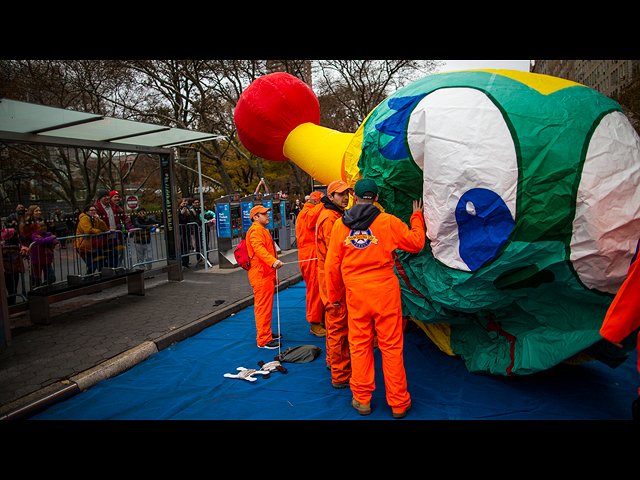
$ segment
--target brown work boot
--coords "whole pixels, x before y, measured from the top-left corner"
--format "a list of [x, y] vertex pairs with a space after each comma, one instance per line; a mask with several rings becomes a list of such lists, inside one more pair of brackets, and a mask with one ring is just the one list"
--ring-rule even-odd
[[317, 323], [310, 323], [310, 333], [318, 337], [326, 337], [326, 331], [324, 327], [321, 324]]
[[411, 401], [408, 406], [401, 412], [395, 413], [397, 412], [392, 412], [393, 418], [397, 419], [404, 418], [411, 407]]
[[355, 398], [352, 398], [351, 406], [357, 410], [360, 414], [361, 415], [367, 415], [371, 414], [371, 409], [370, 404], [364, 405], [360, 404]]
[[350, 387], [350, 385], [349, 381], [342, 383], [338, 383], [332, 382], [332, 384], [333, 388], [337, 389], [341, 389]]

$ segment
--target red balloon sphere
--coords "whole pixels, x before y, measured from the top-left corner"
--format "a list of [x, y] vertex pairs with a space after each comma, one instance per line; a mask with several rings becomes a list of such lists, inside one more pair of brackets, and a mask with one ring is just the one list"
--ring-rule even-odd
[[289, 133], [301, 124], [310, 122], [319, 125], [320, 111], [318, 99], [312, 89], [305, 83], [292, 75], [282, 72], [278, 72], [258, 78], [243, 91], [234, 112], [234, 119], [240, 141], [250, 152], [262, 158], [275, 161], [284, 161], [288, 160], [283, 154], [284, 143]]

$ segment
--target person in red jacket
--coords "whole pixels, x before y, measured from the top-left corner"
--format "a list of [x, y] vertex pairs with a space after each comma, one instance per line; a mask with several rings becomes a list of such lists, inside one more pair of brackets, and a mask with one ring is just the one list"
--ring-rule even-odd
[[269, 223], [269, 213], [272, 209], [257, 205], [250, 210], [250, 217], [253, 222], [246, 235], [247, 251], [250, 259], [250, 267], [248, 273], [249, 280], [254, 293], [254, 310], [257, 334], [257, 346], [261, 348], [275, 349], [280, 347], [280, 338], [274, 338], [271, 327], [273, 304], [273, 299], [277, 278], [276, 271], [284, 264], [277, 257], [276, 247], [267, 227]]
[[97, 200], [94, 202], [99, 218], [104, 221], [111, 231], [122, 230], [123, 228], [129, 231], [133, 231], [134, 226], [129, 216], [125, 212], [119, 204], [115, 203], [112, 199], [119, 198], [119, 194], [115, 191], [109, 192], [104, 189], [97, 190]]
[[321, 199], [324, 207], [318, 219], [316, 233], [316, 246], [318, 262], [318, 275], [320, 287], [320, 293], [325, 311], [325, 325], [327, 333], [326, 340], [326, 363], [331, 370], [332, 387], [337, 388], [348, 388], [351, 375], [351, 362], [348, 338], [348, 310], [344, 301], [339, 307], [334, 306], [328, 299], [326, 281], [325, 261], [331, 237], [332, 228], [337, 220], [342, 217], [344, 210], [348, 205], [351, 190], [344, 181], [334, 181], [329, 184], [327, 190], [327, 196]]
[[[640, 373], [640, 335], [637, 334], [640, 327], [640, 275], [639, 266], [640, 262], [636, 260], [631, 265], [628, 271], [627, 278], [617, 293], [608, 310], [600, 330], [600, 334], [606, 339], [618, 347], [623, 349], [622, 341], [633, 333], [637, 338], [638, 362], [638, 370]], [[640, 420], [640, 396], [632, 404], [632, 416], [634, 420]], [[640, 386], [637, 392], [640, 394]]]
[[323, 338], [326, 334], [324, 326], [324, 307], [320, 295], [318, 279], [318, 268], [315, 237], [317, 220], [323, 208], [320, 201], [324, 194], [319, 191], [313, 191], [296, 218], [296, 234], [298, 250], [298, 257], [301, 273], [306, 285], [306, 318], [310, 325], [311, 334]]
[[380, 211], [374, 204], [379, 198], [377, 186], [373, 180], [365, 178], [357, 182], [354, 189], [355, 203], [335, 224], [331, 234], [331, 240], [325, 263], [329, 301], [338, 306], [342, 305], [343, 289], [346, 293], [346, 301], [349, 313], [348, 330], [352, 370], [350, 385], [353, 394], [352, 405], [361, 415], [371, 414], [370, 401], [375, 388], [373, 351], [374, 329], [377, 334], [379, 348], [381, 352], [387, 402], [391, 408], [394, 418], [403, 418], [412, 405], [408, 392], [403, 356], [403, 324], [399, 281], [394, 272], [394, 251], [398, 249], [413, 253], [420, 252], [425, 245], [425, 227], [421, 200], [414, 201], [412, 215], [410, 219], [411, 229], [397, 217]]

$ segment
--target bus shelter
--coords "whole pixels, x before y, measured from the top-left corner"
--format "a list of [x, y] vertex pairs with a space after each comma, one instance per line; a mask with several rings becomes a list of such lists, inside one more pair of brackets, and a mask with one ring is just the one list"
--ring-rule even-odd
[[[72, 147], [132, 153], [143, 153], [158, 156], [160, 164], [164, 230], [168, 279], [178, 281], [183, 280], [179, 251], [179, 237], [176, 200], [177, 196], [175, 181], [175, 154], [174, 147], [222, 138], [218, 135], [109, 117], [101, 115], [33, 104], [2, 98], [0, 102], [0, 142], [9, 143], [24, 143], [49, 146]], [[11, 338], [4, 275], [0, 275], [0, 305], [2, 306], [0, 314], [0, 351], [11, 344]]]

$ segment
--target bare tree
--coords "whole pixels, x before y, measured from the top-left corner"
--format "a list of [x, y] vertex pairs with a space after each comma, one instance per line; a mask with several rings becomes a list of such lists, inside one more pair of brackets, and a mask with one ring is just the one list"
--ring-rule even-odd
[[[179, 154], [178, 184], [183, 194], [192, 195], [196, 184], [195, 151], [199, 151], [208, 170], [207, 181], [229, 193], [253, 190], [259, 178], [266, 179], [270, 191], [290, 181], [304, 194], [309, 190], [309, 176], [289, 161], [286, 174], [280, 167], [275, 168], [245, 150], [238, 140], [233, 119], [233, 111], [244, 89], [258, 77], [274, 71], [285, 71], [311, 84], [313, 63], [316, 72], [314, 85], [321, 103], [321, 125], [343, 131], [354, 131], [373, 108], [396, 89], [420, 75], [428, 74], [438, 66], [434, 61], [400, 60], [167, 60], [0, 60], [0, 92], [4, 96], [36, 103], [218, 134], [223, 139], [180, 147]], [[59, 151], [51, 160], [44, 151], [30, 151], [33, 156], [33, 172], [46, 177], [53, 191], [73, 205], [80, 189], [92, 195], [99, 180], [108, 185], [122, 185], [126, 174], [105, 155], [86, 151]]]
[[252, 73], [259, 71], [254, 61], [183, 60], [122, 60], [122, 65], [138, 74], [139, 80], [147, 93], [146, 101], [127, 108], [137, 111], [141, 118], [156, 123], [211, 133], [216, 133], [227, 138], [225, 141], [215, 141], [198, 144], [192, 147], [184, 146], [180, 148], [181, 165], [188, 168], [180, 168], [177, 172], [178, 183], [183, 194], [191, 196], [196, 185], [194, 163], [195, 155], [189, 155], [189, 151], [197, 150], [216, 167], [219, 178], [218, 182], [227, 194], [235, 193], [235, 187], [223, 161], [235, 133], [233, 125], [233, 108], [239, 96]]
[[[235, 193], [237, 189], [248, 191], [253, 189], [259, 178], [265, 178], [268, 190], [272, 189], [261, 159], [246, 151], [237, 138], [233, 116], [233, 111], [244, 89], [255, 79], [273, 71], [289, 71], [294, 75], [310, 77], [309, 61], [297, 60], [128, 60], [121, 63], [137, 73], [148, 94], [146, 102], [139, 103], [135, 107], [146, 120], [221, 135], [224, 139], [181, 147], [181, 158], [196, 158], [192, 151], [199, 151], [203, 157], [203, 163], [215, 166], [219, 183], [227, 194]], [[185, 160], [178, 174], [178, 181], [182, 191], [191, 195], [194, 166]], [[229, 161], [238, 158], [246, 163], [245, 173], [233, 178], [229, 171]], [[305, 184], [301, 179], [302, 172], [297, 172], [291, 168], [295, 180], [302, 192]], [[244, 180], [255, 179], [252, 186], [246, 184]]]
[[318, 87], [321, 103], [325, 110], [323, 120], [327, 122], [324, 126], [345, 131], [355, 131], [371, 111], [391, 93], [421, 76], [433, 73], [439, 65], [437, 61], [431, 60], [318, 60], [318, 67], [320, 81]]
[[[124, 86], [130, 85], [133, 79], [129, 72], [110, 61], [96, 60], [3, 60], [0, 64], [0, 93], [6, 97], [27, 102], [111, 116], [122, 115], [122, 111], [117, 110], [117, 104], [108, 100], [117, 96]], [[108, 153], [76, 148], [34, 146], [34, 145], [10, 145], [8, 161], [20, 163], [21, 177], [27, 180], [35, 180], [42, 184], [43, 190], [66, 201], [73, 207], [92, 198], [96, 191], [99, 180], [103, 178], [103, 169], [110, 164], [105, 157]], [[86, 193], [84, 199], [77, 198], [81, 191]]]

